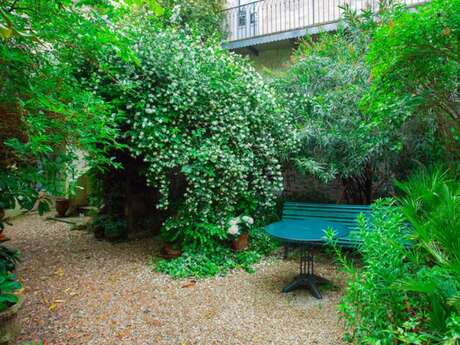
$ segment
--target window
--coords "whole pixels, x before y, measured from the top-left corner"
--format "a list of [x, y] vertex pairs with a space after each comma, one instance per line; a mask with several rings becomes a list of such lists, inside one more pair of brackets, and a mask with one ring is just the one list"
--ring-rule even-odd
[[254, 25], [256, 22], [256, 12], [251, 12], [250, 15], [250, 24]]
[[246, 18], [247, 16], [246, 9], [239, 9], [238, 18], [238, 25], [241, 26], [246, 26]]

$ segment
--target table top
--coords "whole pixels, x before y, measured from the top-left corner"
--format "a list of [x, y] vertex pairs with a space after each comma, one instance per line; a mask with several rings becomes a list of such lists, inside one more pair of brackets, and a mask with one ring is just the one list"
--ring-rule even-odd
[[345, 237], [349, 231], [345, 225], [321, 220], [312, 219], [310, 220], [287, 220], [274, 223], [267, 226], [266, 230], [269, 235], [283, 242], [300, 243], [306, 243], [313, 242], [318, 243], [326, 241], [326, 231], [332, 227], [337, 238]]

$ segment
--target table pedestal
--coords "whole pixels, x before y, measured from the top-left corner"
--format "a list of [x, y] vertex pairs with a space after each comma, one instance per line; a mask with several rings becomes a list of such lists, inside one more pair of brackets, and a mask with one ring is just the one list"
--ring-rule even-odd
[[318, 299], [322, 299], [322, 297], [317, 286], [326, 284], [331, 283], [326, 279], [321, 277], [314, 274], [314, 258], [312, 248], [305, 246], [300, 247], [301, 252], [300, 261], [300, 274], [287, 286], [283, 290], [284, 293], [290, 292], [294, 290], [299, 288], [304, 287], [308, 288], [313, 296]]

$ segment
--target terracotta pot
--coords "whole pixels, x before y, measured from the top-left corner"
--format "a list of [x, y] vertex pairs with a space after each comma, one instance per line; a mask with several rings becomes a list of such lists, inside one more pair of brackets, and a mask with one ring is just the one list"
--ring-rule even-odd
[[65, 217], [66, 213], [70, 206], [70, 200], [66, 198], [63, 198], [59, 197], [61, 198], [56, 198], [55, 205], [58, 217]]
[[232, 246], [233, 250], [237, 251], [241, 251], [247, 249], [248, 247], [248, 234], [247, 232], [242, 234], [241, 235], [232, 241]]
[[20, 295], [17, 303], [6, 310], [0, 313], [0, 345], [12, 345], [16, 343], [16, 336], [20, 333], [21, 329], [21, 325], [17, 319], [17, 312], [21, 307], [24, 300]]
[[160, 256], [166, 259], [170, 259], [180, 257], [182, 254], [181, 250], [174, 249], [170, 244], [165, 244], [161, 250], [160, 252]]

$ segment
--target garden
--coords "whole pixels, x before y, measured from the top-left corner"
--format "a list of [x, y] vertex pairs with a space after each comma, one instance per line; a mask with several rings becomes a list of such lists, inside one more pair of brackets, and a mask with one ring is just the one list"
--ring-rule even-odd
[[[434, 0], [411, 9], [396, 1], [380, 0], [378, 11], [365, 10], [359, 13], [346, 6], [337, 30], [302, 38], [282, 72], [258, 71], [249, 58], [223, 48], [222, 2], [218, 0], [49, 0], [0, 0], [0, 344], [285, 344], [460, 345], [460, 13], [460, 0]], [[292, 175], [302, 186], [290, 187]]]

